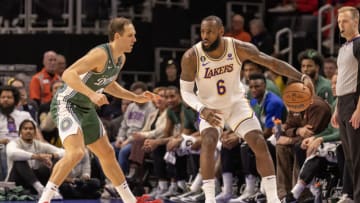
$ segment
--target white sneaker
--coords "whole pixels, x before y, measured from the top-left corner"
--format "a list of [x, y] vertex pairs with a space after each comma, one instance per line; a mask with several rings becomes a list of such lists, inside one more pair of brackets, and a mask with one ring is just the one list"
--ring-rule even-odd
[[170, 200], [170, 201], [177, 202], [184, 202], [181, 200], [187, 197], [191, 196], [198, 193], [198, 191], [191, 191], [175, 196], [171, 197]]
[[170, 186], [168, 190], [167, 191], [163, 193], [158, 195], [156, 198], [157, 199], [167, 199], [171, 197], [179, 195], [178, 188], [177, 186]]
[[226, 203], [231, 199], [232, 195], [231, 193], [226, 193], [222, 192], [215, 197], [216, 203]]
[[244, 202], [241, 200], [243, 200], [250, 197], [255, 195], [257, 192], [258, 191], [254, 188], [250, 189], [249, 188], [245, 188], [245, 190], [243, 192], [238, 198], [230, 199], [229, 203], [237, 203]]
[[183, 198], [182, 201], [187, 203], [192, 202], [196, 203], [205, 201], [205, 193], [202, 191], [199, 192], [199, 193], [186, 197], [188, 198]]
[[348, 198], [348, 194], [343, 194], [340, 198], [338, 202], [336, 203], [354, 203], [354, 202], [349, 196]]
[[157, 187], [153, 189], [151, 193], [147, 194], [152, 198], [154, 199], [156, 198], [160, 195], [166, 192], [167, 192], [167, 188], [165, 189], [160, 189], [160, 188], [158, 185]]
[[56, 191], [53, 197], [52, 196], [52, 200], [63, 200], [63, 196], [58, 192], [60, 191]]

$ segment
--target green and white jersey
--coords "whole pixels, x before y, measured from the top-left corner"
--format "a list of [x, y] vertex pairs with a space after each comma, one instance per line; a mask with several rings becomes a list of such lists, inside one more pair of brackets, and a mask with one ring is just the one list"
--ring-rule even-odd
[[[122, 62], [120, 58], [117, 64], [115, 64], [111, 54], [109, 44], [105, 43], [98, 46], [98, 47], [103, 48], [106, 52], [108, 56], [107, 62], [106, 62], [104, 70], [102, 72], [98, 72], [90, 71], [79, 76], [86, 86], [87, 86], [94, 91], [99, 92], [97, 93], [102, 93], [105, 87], [115, 80], [116, 80], [120, 71]], [[65, 84], [58, 92], [55, 99], [59, 101], [69, 102], [84, 108], [89, 108], [95, 106], [88, 97], [78, 92]]]

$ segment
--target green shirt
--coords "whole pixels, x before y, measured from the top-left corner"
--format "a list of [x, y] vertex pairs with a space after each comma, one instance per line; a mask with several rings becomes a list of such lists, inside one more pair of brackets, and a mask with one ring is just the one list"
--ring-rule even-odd
[[315, 86], [316, 94], [320, 97], [324, 99], [326, 101], [331, 105], [333, 103], [334, 99], [334, 97], [332, 93], [331, 86], [331, 82], [327, 79], [320, 75], [319, 75], [318, 79], [315, 82]]
[[[314, 136], [317, 137], [315, 138], [321, 137], [323, 138], [323, 142], [339, 141], [340, 140], [340, 136], [339, 129], [332, 127], [331, 122], [330, 122], [328, 126], [325, 130], [320, 133]], [[334, 112], [336, 103], [336, 98], [331, 105], [332, 113]]]
[[180, 103], [180, 111], [176, 112], [172, 109], [167, 109], [167, 115], [169, 119], [170, 120], [171, 120], [174, 125], [174, 126], [179, 125], [186, 129], [191, 129], [189, 130], [197, 131], [198, 130], [197, 119], [197, 114], [194, 110], [187, 106], [182, 103]]

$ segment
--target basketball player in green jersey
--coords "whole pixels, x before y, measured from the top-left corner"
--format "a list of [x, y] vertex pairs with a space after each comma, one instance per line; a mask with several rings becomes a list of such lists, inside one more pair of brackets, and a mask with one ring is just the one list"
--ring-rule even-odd
[[96, 47], [69, 67], [63, 74], [62, 78], [65, 83], [63, 87], [57, 91], [57, 95], [53, 98], [51, 106], [51, 113], [58, 126], [60, 136], [66, 152], [63, 158], [58, 161], [55, 166], [39, 201], [40, 203], [49, 202], [56, 192], [58, 188], [74, 167], [82, 158], [85, 152], [85, 145], [99, 158], [103, 170], [105, 174], [111, 181], [124, 202], [127, 203], [138, 203], [149, 202], [142, 198], [136, 199], [130, 190], [128, 186], [123, 173], [117, 161], [112, 147], [108, 140], [104, 127], [96, 113], [95, 106], [101, 106], [109, 103], [103, 92], [113, 95], [115, 97], [129, 100], [140, 103], [144, 103], [152, 100], [157, 99], [157, 95], [150, 92], [146, 92], [141, 95], [137, 95], [123, 88], [115, 81], [119, 73], [125, 62], [125, 57], [124, 53], [130, 53], [136, 40], [135, 35], [135, 29], [131, 21], [125, 18], [115, 18], [110, 21], [109, 28], [109, 43], [103, 44]]

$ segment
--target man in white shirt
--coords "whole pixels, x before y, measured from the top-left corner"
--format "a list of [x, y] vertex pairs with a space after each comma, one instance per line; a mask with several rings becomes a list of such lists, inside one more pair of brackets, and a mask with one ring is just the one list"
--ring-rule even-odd
[[36, 134], [36, 128], [35, 124], [32, 120], [26, 119], [20, 123], [19, 130], [19, 137], [9, 142], [6, 147], [8, 167], [8, 174], [6, 180], [9, 181], [14, 181], [17, 185], [21, 185], [25, 188], [34, 188], [40, 195], [44, 188], [43, 184], [45, 184], [50, 176], [50, 174], [54, 160], [59, 158], [63, 156], [64, 150], [56, 147], [47, 143], [42, 142], [35, 139], [34, 138]]

